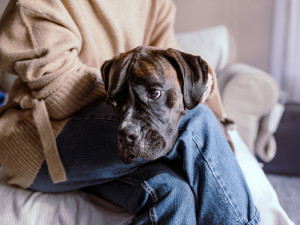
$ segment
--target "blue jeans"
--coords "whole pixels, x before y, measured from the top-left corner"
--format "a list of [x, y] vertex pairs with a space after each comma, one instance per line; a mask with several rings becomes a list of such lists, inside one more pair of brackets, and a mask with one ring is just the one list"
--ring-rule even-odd
[[109, 106], [104, 103], [96, 106], [87, 112], [80, 115], [70, 121], [64, 128], [57, 138], [57, 143], [60, 155], [67, 174], [68, 180], [54, 185], [49, 175], [46, 163], [43, 164], [35, 180], [30, 189], [46, 192], [59, 192], [80, 189], [94, 194], [124, 208], [134, 215], [133, 224], [168, 224], [173, 225], [214, 224], [218, 225], [253, 224], [259, 224], [259, 213], [254, 205], [246, 182], [239, 166], [225, 138], [213, 113], [205, 106], [201, 104], [192, 110], [188, 111], [181, 121], [179, 128], [179, 136], [172, 150], [164, 157], [155, 161], [150, 161], [139, 159], [128, 165], [123, 163], [118, 155], [117, 141], [117, 129], [119, 122], [118, 118]]

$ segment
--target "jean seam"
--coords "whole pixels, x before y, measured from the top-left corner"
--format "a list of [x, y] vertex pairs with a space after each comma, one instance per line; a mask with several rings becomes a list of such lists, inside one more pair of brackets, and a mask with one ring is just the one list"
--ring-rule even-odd
[[155, 209], [155, 205], [156, 205], [158, 201], [158, 197], [155, 192], [153, 188], [145, 181], [141, 183], [141, 185], [146, 192], [150, 195], [154, 205], [150, 210], [149, 213], [150, 219], [152, 223], [152, 225], [156, 225], [157, 223], [157, 217]]
[[156, 193], [152, 187], [145, 181], [141, 182], [139, 180], [129, 177], [119, 177], [121, 178], [116, 179], [120, 181], [128, 184], [137, 187], [141, 186], [150, 196], [154, 206], [150, 208], [149, 212], [149, 216], [152, 223], [152, 225], [156, 225], [157, 223], [157, 216], [155, 208], [155, 204], [156, 205], [158, 201], [158, 197]]
[[132, 185], [136, 187], [139, 187], [140, 185], [140, 181], [137, 180], [129, 177], [121, 177], [116, 179], [127, 184]]
[[259, 224], [260, 218], [260, 214], [258, 210], [256, 209], [255, 215], [251, 219], [247, 224], [248, 225], [254, 225]]
[[208, 158], [206, 157], [205, 156], [201, 150], [197, 141], [196, 141], [194, 133], [188, 127], [187, 129], [191, 134], [192, 139], [196, 145], [200, 153], [207, 164], [210, 170], [218, 184], [232, 208], [238, 219], [240, 223], [240, 224], [244, 224], [243, 223], [231, 200], [228, 195], [223, 186], [220, 182], [213, 169], [213, 168], [209, 162], [209, 156]]

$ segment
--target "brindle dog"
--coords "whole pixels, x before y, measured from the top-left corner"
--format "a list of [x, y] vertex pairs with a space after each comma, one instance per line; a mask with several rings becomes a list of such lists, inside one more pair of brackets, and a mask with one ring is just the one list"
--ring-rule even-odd
[[180, 120], [185, 113], [185, 109], [191, 109], [195, 107], [200, 103], [207, 88], [208, 74], [208, 65], [200, 56], [196, 56], [173, 49], [169, 49], [165, 50], [152, 47], [140, 46], [130, 51], [123, 53], [104, 63], [101, 68], [102, 75], [107, 93], [107, 100], [116, 110], [120, 118], [120, 124], [118, 130], [118, 145], [120, 155], [124, 163], [130, 163], [135, 159], [139, 157], [149, 160], [154, 160], [168, 153], [171, 149], [178, 135], [178, 128]]

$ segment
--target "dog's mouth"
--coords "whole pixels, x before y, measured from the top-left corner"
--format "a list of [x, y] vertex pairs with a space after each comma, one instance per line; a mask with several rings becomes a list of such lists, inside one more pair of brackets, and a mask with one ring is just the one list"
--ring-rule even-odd
[[135, 153], [136, 151], [136, 147], [134, 146], [125, 146], [119, 142], [118, 141], [119, 150], [119, 154], [122, 160], [125, 164], [129, 164], [133, 162], [134, 160], [138, 158], [137, 154]]
[[156, 131], [152, 130], [150, 130], [144, 135], [140, 134], [139, 138], [136, 138], [135, 140], [128, 144], [120, 140], [125, 139], [119, 137], [118, 140], [119, 154], [122, 160], [125, 164], [129, 164], [133, 162], [134, 160], [138, 158], [142, 158], [148, 160], [154, 160], [162, 156], [168, 152], [167, 145], [166, 138], [165, 138]]
[[138, 158], [135, 154], [120, 154], [122, 160], [125, 164], [129, 164], [133, 162], [134, 160]]

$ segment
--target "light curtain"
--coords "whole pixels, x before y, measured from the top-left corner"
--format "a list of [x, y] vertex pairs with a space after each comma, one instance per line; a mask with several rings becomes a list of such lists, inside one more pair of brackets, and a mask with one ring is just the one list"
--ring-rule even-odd
[[270, 72], [274, 77], [282, 89], [288, 93], [288, 97], [289, 101], [297, 102], [300, 103], [300, 0], [274, 0], [274, 11], [273, 30], [271, 48], [271, 53]]

